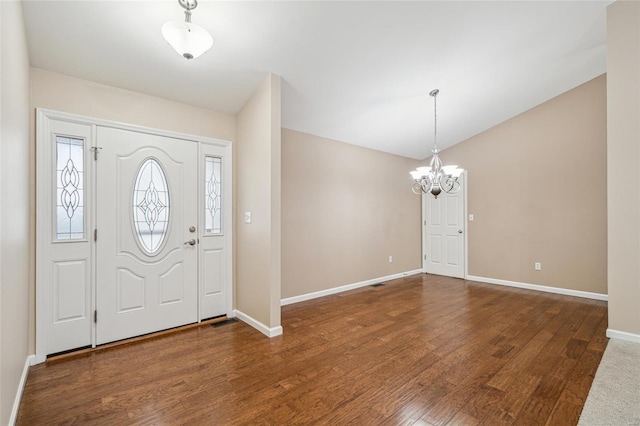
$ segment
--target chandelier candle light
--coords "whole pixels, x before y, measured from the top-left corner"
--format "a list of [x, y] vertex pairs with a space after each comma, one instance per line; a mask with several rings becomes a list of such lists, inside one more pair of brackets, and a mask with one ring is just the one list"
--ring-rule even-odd
[[430, 91], [429, 95], [434, 98], [434, 145], [431, 151], [433, 154], [429, 167], [418, 167], [415, 171], [409, 172], [415, 181], [412, 188], [413, 192], [420, 195], [430, 193], [436, 198], [443, 191], [447, 193], [455, 193], [461, 188], [458, 179], [464, 170], [455, 165], [443, 166], [441, 161], [438, 155], [439, 151], [437, 147], [437, 96], [440, 90], [437, 89]]
[[198, 57], [210, 49], [213, 43], [211, 35], [203, 28], [191, 22], [191, 11], [196, 8], [198, 4], [197, 0], [178, 0], [178, 2], [185, 10], [185, 21], [173, 21], [165, 23], [162, 28], [162, 34], [168, 43], [175, 49], [177, 53], [189, 60]]

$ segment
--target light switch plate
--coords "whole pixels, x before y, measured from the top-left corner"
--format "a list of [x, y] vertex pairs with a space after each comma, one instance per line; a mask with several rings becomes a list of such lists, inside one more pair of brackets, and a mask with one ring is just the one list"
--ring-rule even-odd
[[246, 224], [250, 224], [252, 221], [252, 216], [251, 212], [245, 212], [245, 222]]
[[473, 214], [469, 214], [469, 221], [474, 221], [474, 216]]

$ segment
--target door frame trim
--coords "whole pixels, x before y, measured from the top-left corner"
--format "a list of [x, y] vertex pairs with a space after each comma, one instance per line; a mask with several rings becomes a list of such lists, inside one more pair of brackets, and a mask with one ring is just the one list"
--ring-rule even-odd
[[[92, 126], [92, 139], [86, 146], [94, 147], [96, 143], [96, 127], [105, 127], [191, 141], [200, 145], [205, 144], [218, 146], [225, 149], [225, 160], [227, 164], [223, 173], [228, 185], [228, 190], [231, 195], [230, 202], [225, 203], [224, 211], [225, 245], [229, 254], [225, 262], [228, 273], [225, 284], [227, 288], [227, 317], [234, 316], [233, 304], [233, 232], [234, 228], [233, 215], [233, 171], [232, 142], [224, 140], [158, 129], [41, 108], [36, 108], [36, 170], [36, 203], [51, 203], [51, 196], [49, 192], [51, 177], [38, 172], [37, 164], [43, 164], [51, 160], [49, 138], [51, 121], [61, 121]], [[46, 299], [46, 282], [50, 283], [51, 277], [47, 275], [46, 260], [50, 258], [46, 243], [51, 233], [52, 219], [36, 213], [35, 224], [36, 259], [35, 296], [35, 364], [46, 361], [47, 335], [47, 319], [50, 313], [49, 305]], [[92, 179], [88, 184], [92, 189], [92, 194], [87, 194], [87, 202], [94, 206], [92, 216], [88, 218], [90, 222], [87, 226], [91, 233], [96, 224], [95, 198], [95, 176], [93, 162], [90, 163]], [[95, 284], [96, 264], [95, 244], [91, 246], [91, 273], [92, 280], [91, 311], [95, 310], [96, 305]], [[91, 334], [92, 347], [96, 345], [95, 323], [93, 323]], [[202, 321], [198, 311], [198, 322]], [[198, 182], [199, 192], [202, 182]]]
[[[468, 280], [468, 214], [467, 216], [468, 208], [468, 194], [467, 190], [468, 184], [468, 177], [467, 172], [465, 169], [462, 174], [463, 178], [463, 183], [462, 187], [463, 195], [463, 205], [464, 241], [464, 265], [463, 278]], [[421, 233], [421, 250], [422, 248], [421, 258], [422, 272], [427, 273], [426, 259], [427, 251], [426, 224], [426, 200], [427, 194], [422, 194], [421, 199], [421, 218], [422, 222]]]

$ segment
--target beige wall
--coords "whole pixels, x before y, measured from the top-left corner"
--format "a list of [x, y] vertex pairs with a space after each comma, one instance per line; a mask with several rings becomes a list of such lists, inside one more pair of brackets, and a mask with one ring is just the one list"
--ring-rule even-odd
[[640, 270], [638, 266], [640, 259], [640, 3], [633, 1], [617, 1], [607, 8], [607, 60], [608, 94], [608, 258], [609, 329], [634, 334], [640, 340]]
[[[468, 223], [469, 275], [604, 294], [608, 293], [607, 286], [606, 87], [606, 79], [603, 75], [446, 150], [440, 155], [445, 164], [454, 163], [468, 170], [468, 213], [475, 215], [474, 221]], [[534, 262], [542, 262], [542, 271], [534, 271]]]
[[32, 68], [32, 107], [49, 109], [97, 118], [121, 122], [165, 130], [232, 141], [235, 140], [236, 121], [235, 116], [147, 95], [36, 68]]
[[8, 424], [21, 375], [28, 355], [33, 352], [29, 350], [29, 253], [29, 185], [33, 175], [30, 169], [29, 110], [29, 63], [21, 3], [2, 1], [0, 5], [0, 37], [1, 41], [0, 56], [1, 67], [0, 72], [0, 188], [0, 338], [0, 425]]
[[[36, 68], [31, 68], [31, 125], [34, 130], [35, 108], [42, 108], [131, 124], [194, 135], [233, 141], [236, 136], [236, 120], [235, 116], [171, 101], [52, 72]], [[35, 284], [32, 276], [30, 308], [30, 352], [35, 353]], [[35, 209], [31, 210], [32, 229], [35, 229]], [[35, 186], [32, 185], [32, 205], [35, 205]], [[35, 253], [35, 241], [32, 236], [32, 253]], [[35, 170], [35, 160], [32, 160], [31, 171]], [[33, 135], [31, 143], [35, 144]]]
[[[290, 130], [283, 128], [282, 141], [282, 297], [286, 298], [421, 268], [421, 228], [420, 197], [412, 193], [409, 171], [416, 167], [417, 161]], [[389, 256], [393, 256], [393, 263], [388, 262]]]
[[[281, 255], [280, 251], [281, 237], [280, 227], [281, 193], [280, 183], [281, 165], [280, 155], [281, 145], [280, 125], [281, 119], [280, 78], [270, 74], [250, 99], [237, 116], [237, 151], [236, 255], [236, 305], [237, 309], [272, 329], [280, 326], [280, 295]], [[246, 224], [244, 220], [245, 212], [252, 212], [252, 223]]]

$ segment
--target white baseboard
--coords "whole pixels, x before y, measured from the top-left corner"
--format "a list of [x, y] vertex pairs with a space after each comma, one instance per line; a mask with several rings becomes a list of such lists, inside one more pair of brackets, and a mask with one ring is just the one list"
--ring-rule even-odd
[[606, 331], [606, 336], [609, 338], [613, 338], [617, 339], [631, 342], [640, 343], [640, 335], [621, 331], [615, 330], [608, 328]]
[[234, 316], [256, 329], [268, 337], [274, 337], [283, 334], [283, 330], [282, 326], [272, 327], [273, 328], [268, 327], [264, 324], [250, 316], [236, 309], [234, 312]]
[[526, 289], [545, 292], [566, 295], [585, 298], [606, 301], [608, 300], [608, 295], [604, 294], [581, 291], [561, 288], [538, 285], [518, 282], [489, 278], [468, 275], [466, 279], [468, 280], [513, 287]]
[[26, 359], [16, 393], [9, 421], [9, 426], [14, 426], [16, 421], [21, 400], [23, 394], [27, 379], [30, 366], [35, 364], [35, 355], [29, 355]]
[[422, 273], [422, 269], [418, 269], [409, 271], [372, 279], [355, 283], [332, 288], [287, 298], [281, 300], [281, 306], [292, 304], [304, 301], [326, 296], [351, 290], [362, 287], [408, 276]]

